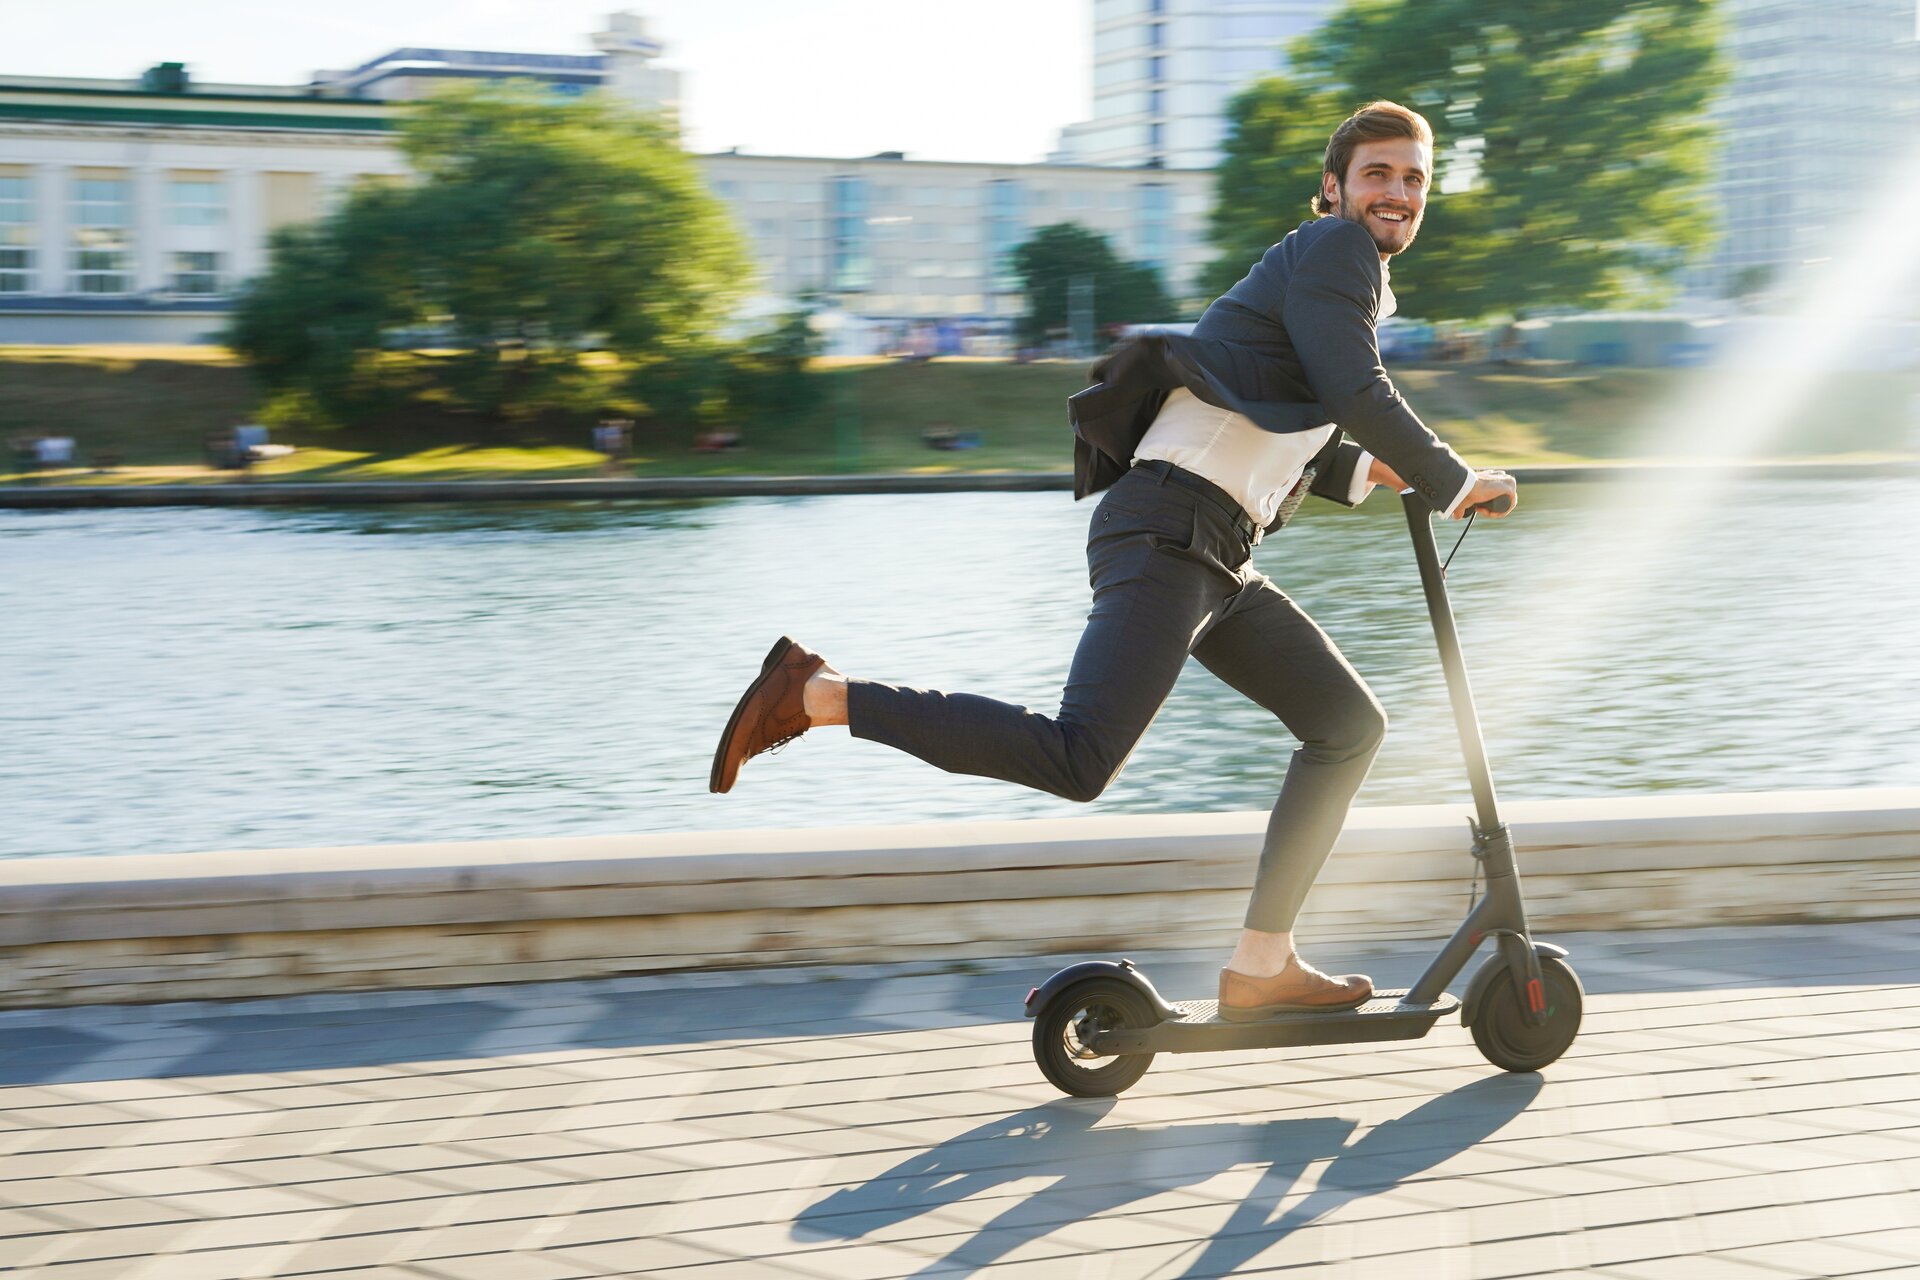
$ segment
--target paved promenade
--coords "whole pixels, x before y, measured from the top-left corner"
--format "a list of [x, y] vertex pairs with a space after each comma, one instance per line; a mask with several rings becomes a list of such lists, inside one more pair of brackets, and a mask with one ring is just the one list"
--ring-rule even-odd
[[[1586, 1029], [1568, 1057], [1541, 1076], [1508, 1076], [1486, 1065], [1455, 1022], [1410, 1045], [1165, 1058], [1118, 1101], [1063, 1101], [1032, 1067], [1020, 998], [1064, 957], [994, 962], [939, 972], [899, 967], [684, 976], [502, 988], [0, 1014], [0, 1265], [37, 1280], [191, 1280], [314, 1275], [462, 1280], [559, 1280], [566, 1277], [1194, 1277], [1323, 1268], [1319, 1274], [1416, 1278], [1588, 1275], [1629, 1279], [1920, 1274], [1920, 920], [1852, 926], [1562, 936], [1589, 989]], [[1421, 946], [1366, 950], [1320, 942], [1309, 953], [1323, 965], [1365, 964], [1383, 985], [1405, 985], [1425, 959]], [[1136, 955], [1170, 996], [1209, 995], [1215, 957]]]

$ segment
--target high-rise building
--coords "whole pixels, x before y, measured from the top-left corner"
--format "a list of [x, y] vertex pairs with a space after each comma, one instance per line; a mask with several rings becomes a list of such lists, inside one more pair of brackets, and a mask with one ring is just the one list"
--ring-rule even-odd
[[1094, 0], [1093, 120], [1065, 128], [1055, 160], [1068, 163], [1176, 168], [1212, 168], [1218, 161], [1225, 130], [1224, 109], [1229, 98], [1252, 80], [1285, 66], [1285, 44], [1319, 26], [1340, 0]]
[[1721, 232], [1715, 251], [1692, 283], [1702, 293], [1723, 294], [1784, 286], [1837, 252], [1832, 237], [1837, 221], [1870, 205], [1886, 174], [1912, 170], [1920, 130], [1920, 7], [1915, 0], [1723, 0], [1731, 79], [1714, 112], [1721, 135], [1713, 204]]

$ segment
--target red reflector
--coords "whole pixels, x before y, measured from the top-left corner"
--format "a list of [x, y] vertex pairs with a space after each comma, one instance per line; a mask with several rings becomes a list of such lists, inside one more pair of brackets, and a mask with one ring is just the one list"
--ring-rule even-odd
[[1544, 1011], [1545, 1007], [1544, 995], [1541, 981], [1537, 979], [1528, 981], [1528, 997], [1531, 1010], [1536, 1013]]
[[1030, 989], [1025, 999], [1025, 1004], [1030, 1006], [1038, 992], [1039, 988], [1037, 986]]

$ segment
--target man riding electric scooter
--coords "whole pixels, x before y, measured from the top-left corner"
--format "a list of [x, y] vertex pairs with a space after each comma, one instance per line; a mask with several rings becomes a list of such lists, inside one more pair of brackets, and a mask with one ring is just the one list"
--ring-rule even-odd
[[1164, 701], [1189, 654], [1280, 719], [1299, 740], [1268, 826], [1244, 931], [1220, 978], [1219, 1015], [1246, 1022], [1291, 1012], [1354, 1009], [1373, 993], [1367, 976], [1322, 974], [1293, 950], [1292, 925], [1382, 741], [1387, 721], [1375, 697], [1327, 636], [1251, 562], [1252, 547], [1287, 521], [1307, 491], [1352, 507], [1378, 483], [1412, 491], [1430, 509], [1453, 517], [1513, 510], [1516, 483], [1502, 471], [1473, 471], [1417, 418], [1379, 365], [1375, 328], [1395, 308], [1386, 263], [1415, 240], [1432, 176], [1432, 132], [1424, 117], [1392, 102], [1372, 102], [1332, 132], [1311, 220], [1291, 232], [1207, 310], [1190, 335], [1135, 338], [1094, 368], [1095, 385], [1071, 399], [1076, 436], [1076, 497], [1107, 490], [1093, 516], [1087, 552], [1094, 601], [1056, 717], [971, 694], [915, 689], [844, 677], [817, 655], [783, 636], [737, 705], [715, 752], [710, 789], [729, 791], [743, 762], [818, 725], [847, 724], [853, 735], [892, 745], [949, 771], [999, 778], [1089, 802], [1113, 780]]

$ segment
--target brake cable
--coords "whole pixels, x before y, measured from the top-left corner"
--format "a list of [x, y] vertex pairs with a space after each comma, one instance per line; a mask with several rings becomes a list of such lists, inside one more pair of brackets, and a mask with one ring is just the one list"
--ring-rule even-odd
[[1477, 515], [1477, 508], [1469, 512], [1461, 533], [1453, 548], [1448, 554], [1441, 567], [1443, 577], [1448, 567], [1470, 530]]

